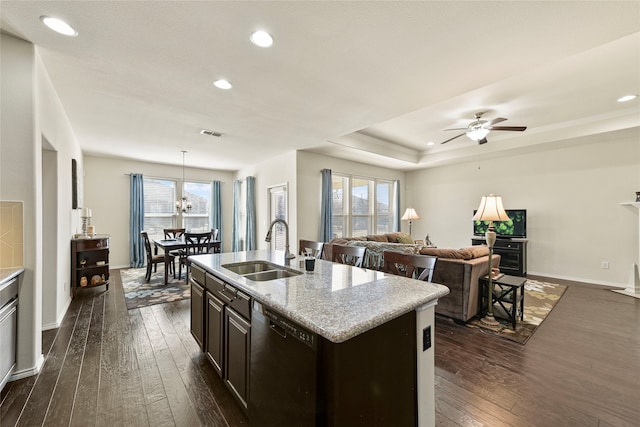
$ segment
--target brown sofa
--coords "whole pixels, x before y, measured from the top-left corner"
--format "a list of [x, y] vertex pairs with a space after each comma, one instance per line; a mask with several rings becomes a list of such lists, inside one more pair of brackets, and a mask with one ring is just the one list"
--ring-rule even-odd
[[[479, 310], [479, 278], [488, 274], [489, 268], [488, 248], [484, 246], [474, 246], [455, 250], [451, 249], [424, 248], [420, 250], [421, 254], [434, 256], [438, 257], [434, 271], [432, 282], [445, 285], [450, 289], [450, 293], [439, 299], [436, 308], [436, 313], [461, 321], [466, 322], [478, 314]], [[493, 268], [498, 268], [500, 261], [500, 255], [493, 254], [492, 263]]]
[[[383, 264], [382, 256], [383, 250], [394, 250], [403, 252], [434, 256], [438, 258], [434, 271], [432, 281], [446, 286], [451, 290], [448, 295], [439, 299], [435, 312], [458, 321], [466, 322], [478, 314], [478, 298], [479, 278], [487, 274], [489, 270], [488, 248], [484, 246], [474, 246], [458, 249], [441, 249], [414, 244], [410, 236], [405, 233], [388, 233], [379, 235], [351, 238], [336, 238], [324, 245], [324, 258], [330, 261], [332, 253], [332, 244], [363, 246], [367, 248], [367, 255], [364, 264], [366, 268], [372, 268], [381, 269]], [[492, 266], [496, 269], [500, 262], [500, 255], [493, 254]]]

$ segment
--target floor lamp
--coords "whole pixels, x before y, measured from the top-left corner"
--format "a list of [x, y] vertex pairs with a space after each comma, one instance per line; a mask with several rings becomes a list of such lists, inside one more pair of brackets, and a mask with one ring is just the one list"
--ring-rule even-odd
[[412, 221], [415, 220], [419, 220], [420, 218], [418, 214], [416, 212], [414, 208], [410, 207], [405, 210], [405, 211], [402, 217], [401, 216], [401, 220], [408, 220], [409, 222], [409, 226], [410, 230], [409, 235], [411, 235], [411, 229]]
[[489, 221], [488, 229], [485, 234], [486, 242], [489, 249], [488, 295], [488, 308], [487, 315], [480, 320], [484, 324], [491, 327], [496, 327], [501, 324], [495, 320], [493, 313], [493, 304], [492, 299], [493, 293], [492, 270], [492, 259], [493, 249], [496, 239], [496, 235], [493, 221], [508, 221], [509, 218], [503, 207], [501, 196], [491, 194], [488, 196], [483, 196], [481, 200], [479, 208], [473, 218], [474, 221]]

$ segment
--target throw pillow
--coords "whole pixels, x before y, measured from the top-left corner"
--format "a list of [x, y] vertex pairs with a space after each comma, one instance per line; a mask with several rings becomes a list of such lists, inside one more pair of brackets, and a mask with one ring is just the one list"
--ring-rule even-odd
[[384, 235], [368, 235], [367, 237], [367, 241], [382, 242], [388, 242], [387, 237]]
[[398, 237], [397, 238], [398, 243], [407, 244], [412, 244], [414, 243], [413, 239], [410, 235], [403, 233], [399, 233]]

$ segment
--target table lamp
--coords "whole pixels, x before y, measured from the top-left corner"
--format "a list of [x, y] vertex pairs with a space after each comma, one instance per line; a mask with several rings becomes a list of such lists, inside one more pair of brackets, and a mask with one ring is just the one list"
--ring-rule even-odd
[[473, 218], [474, 221], [489, 221], [488, 229], [485, 234], [486, 242], [489, 249], [488, 295], [488, 308], [487, 315], [480, 320], [484, 324], [491, 327], [496, 327], [501, 324], [495, 320], [493, 313], [493, 304], [492, 299], [493, 293], [492, 270], [492, 259], [493, 249], [496, 239], [496, 235], [493, 221], [508, 221], [509, 218], [503, 207], [501, 196], [491, 194], [482, 197], [479, 208]]
[[416, 212], [414, 208], [410, 207], [405, 210], [405, 211], [402, 217], [401, 216], [401, 220], [408, 220], [409, 222], [409, 229], [410, 227], [409, 235], [411, 235], [411, 229], [412, 221], [415, 220], [419, 220], [420, 218], [418, 214]]

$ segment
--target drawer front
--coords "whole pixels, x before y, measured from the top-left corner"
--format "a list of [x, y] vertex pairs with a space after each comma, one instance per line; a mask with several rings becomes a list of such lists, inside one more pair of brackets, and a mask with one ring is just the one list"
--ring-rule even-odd
[[201, 268], [194, 264], [192, 264], [191, 267], [191, 276], [193, 280], [194, 280], [203, 287], [205, 286], [205, 272]]
[[236, 291], [236, 297], [229, 305], [236, 311], [247, 319], [250, 319], [251, 298], [247, 295], [240, 291]]
[[207, 273], [206, 276], [206, 289], [213, 294], [217, 294], [218, 291], [222, 291], [224, 288], [225, 284], [223, 281], [216, 277], [211, 274]]
[[76, 250], [78, 251], [91, 250], [104, 249], [109, 247], [109, 241], [108, 237], [103, 239], [85, 239], [76, 241]]

